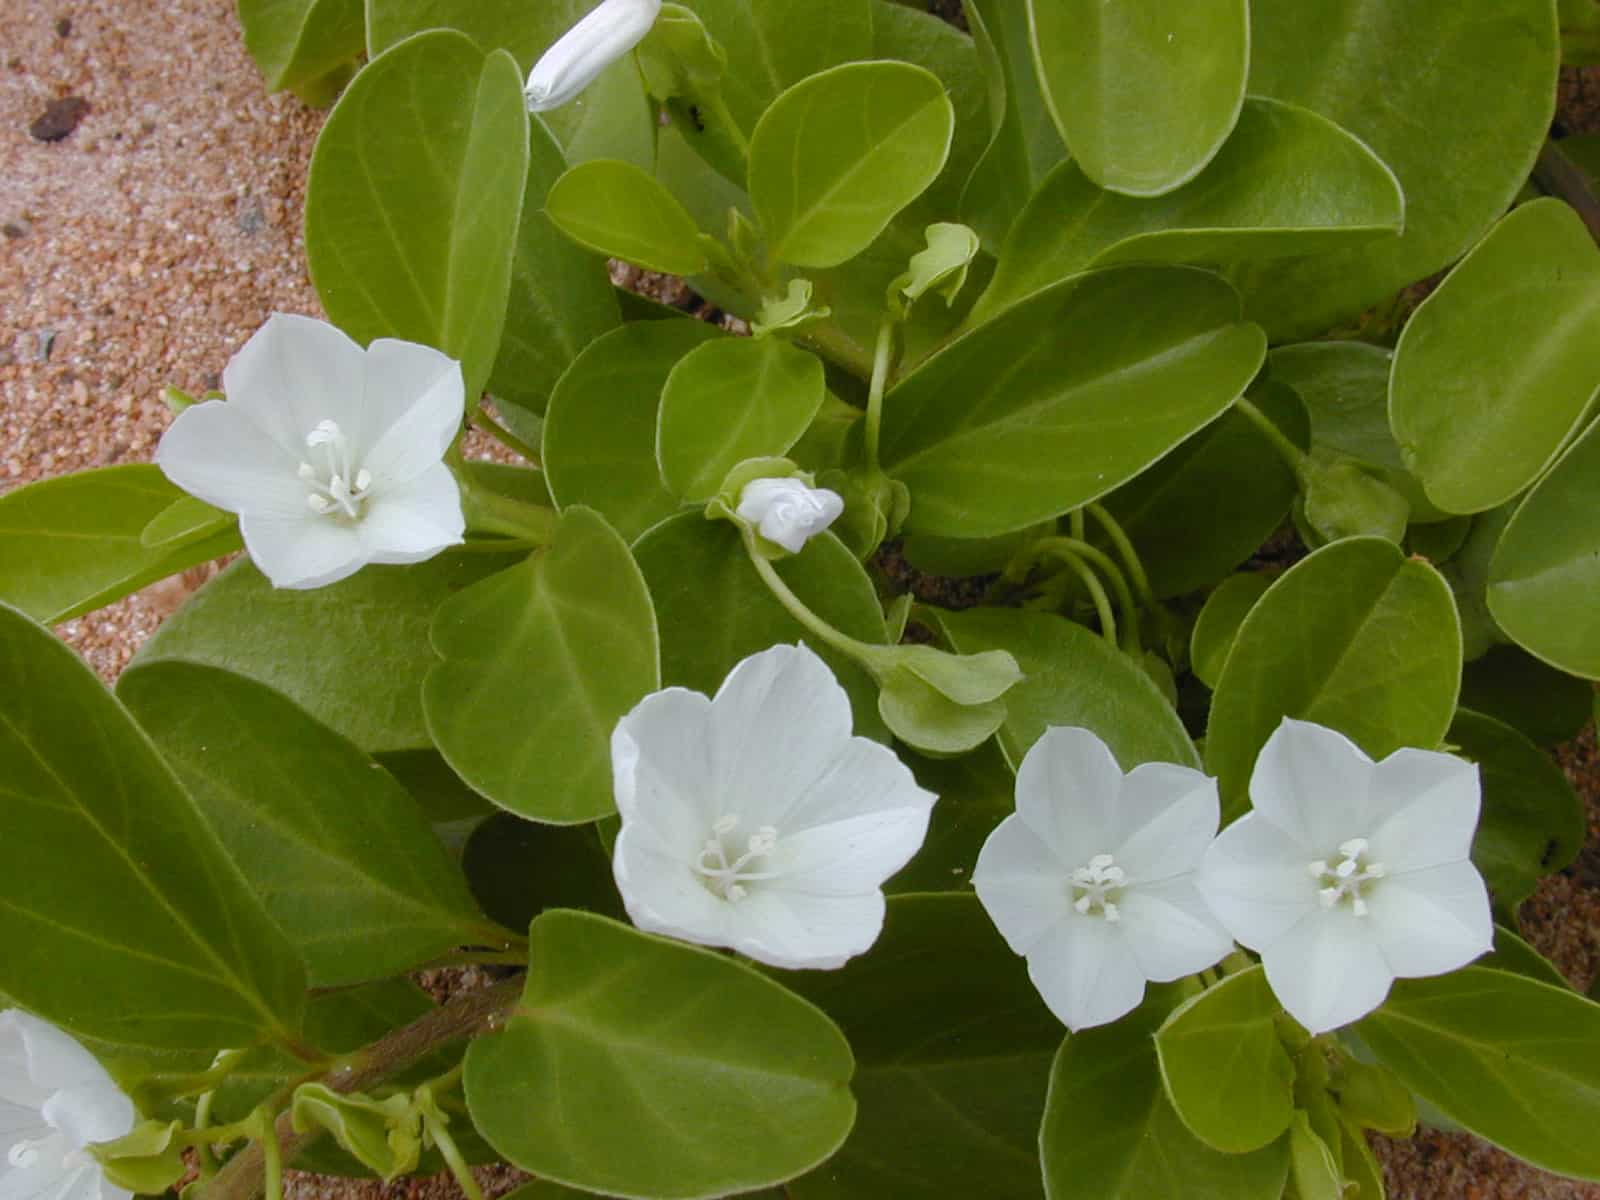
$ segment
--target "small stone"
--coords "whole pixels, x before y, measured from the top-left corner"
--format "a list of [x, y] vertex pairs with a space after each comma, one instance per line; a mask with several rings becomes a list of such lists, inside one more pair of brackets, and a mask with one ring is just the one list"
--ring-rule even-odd
[[59, 38], [65, 38], [70, 36], [73, 27], [71, 17], [62, 16], [55, 24], [55, 32]]
[[70, 96], [49, 101], [44, 113], [29, 126], [29, 134], [38, 141], [52, 142], [62, 140], [74, 131], [91, 107], [82, 97]]
[[27, 235], [27, 229], [21, 225], [14, 222], [8, 222], [0, 227], [0, 232], [7, 240], [17, 240]]

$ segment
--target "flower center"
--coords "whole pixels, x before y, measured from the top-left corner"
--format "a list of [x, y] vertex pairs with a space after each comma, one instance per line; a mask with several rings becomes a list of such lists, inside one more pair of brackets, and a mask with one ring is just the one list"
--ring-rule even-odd
[[1368, 855], [1369, 845], [1367, 839], [1358, 837], [1346, 841], [1338, 847], [1339, 860], [1331, 865], [1328, 860], [1317, 860], [1308, 864], [1308, 872], [1318, 883], [1320, 904], [1326, 910], [1347, 902], [1356, 917], [1365, 917], [1368, 912], [1367, 896], [1373, 882], [1386, 876], [1384, 865], [1371, 860]]
[[[769, 857], [779, 841], [776, 827], [764, 824], [746, 839], [742, 851], [738, 850], [736, 834], [741, 821], [737, 815], [725, 815], [718, 818], [693, 867], [707, 888], [720, 898], [736, 902], [748, 895], [748, 884], [776, 877], [777, 873], [755, 870], [754, 864]], [[729, 842], [735, 843], [730, 851]]]
[[352, 463], [348, 440], [336, 422], [324, 419], [305, 438], [309, 459], [300, 463], [297, 476], [307, 485], [307, 503], [313, 512], [345, 521], [352, 521], [360, 517], [363, 504], [372, 482], [370, 472]]
[[1116, 899], [1126, 881], [1125, 872], [1115, 864], [1114, 857], [1108, 853], [1092, 856], [1087, 865], [1074, 870], [1071, 877], [1071, 886], [1074, 894], [1073, 907], [1081, 915], [1101, 915], [1107, 922], [1116, 923], [1121, 919]]

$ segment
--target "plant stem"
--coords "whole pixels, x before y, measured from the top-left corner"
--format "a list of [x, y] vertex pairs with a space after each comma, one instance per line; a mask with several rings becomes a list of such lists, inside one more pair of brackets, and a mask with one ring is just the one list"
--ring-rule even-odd
[[265, 1200], [282, 1200], [282, 1166], [283, 1158], [277, 1126], [265, 1108], [257, 1109], [253, 1117], [255, 1128], [256, 1146], [261, 1147], [263, 1162], [263, 1188]]
[[896, 321], [887, 317], [879, 326], [873, 359], [864, 429], [866, 461], [869, 471], [880, 475], [879, 450], [883, 400], [893, 356]]
[[1582, 170], [1576, 166], [1555, 141], [1547, 141], [1539, 155], [1532, 173], [1533, 182], [1543, 191], [1564, 201], [1576, 211], [1596, 241], [1600, 243], [1600, 203]]
[[457, 1146], [443, 1122], [437, 1118], [429, 1108], [425, 1107], [423, 1111], [424, 1124], [429, 1136], [440, 1151], [453, 1176], [468, 1200], [483, 1200], [482, 1192]]
[[481, 404], [470, 413], [470, 422], [531, 464], [534, 468], [542, 470], [542, 461], [539, 453], [489, 415], [485, 407]]
[[[1110, 600], [1098, 577], [1083, 559], [1065, 545], [1058, 545], [1048, 551], [1050, 556], [1063, 563], [1076, 572], [1089, 592], [1099, 617], [1102, 636], [1114, 648], [1120, 649], [1117, 626]], [[1064, 538], [1051, 540], [1060, 544], [1072, 541]]]
[[1252, 423], [1268, 440], [1294, 473], [1297, 480], [1303, 484], [1306, 476], [1307, 455], [1290, 439], [1251, 401], [1241, 396], [1235, 403], [1236, 409]]
[[813, 322], [805, 327], [799, 338], [824, 357], [860, 378], [869, 379], [872, 373], [874, 358], [870, 355], [836, 323], [832, 319]]
[[1162, 607], [1154, 594], [1142, 563], [1130, 539], [1119, 523], [1105, 507], [1098, 503], [1090, 503], [1085, 510], [1096, 519], [1121, 558], [1128, 576], [1144, 604], [1156, 610]]
[[1044, 540], [1037, 544], [1036, 550], [1071, 564], [1073, 558], [1086, 559], [1100, 569], [1110, 581], [1117, 596], [1118, 607], [1123, 617], [1123, 634], [1129, 643], [1128, 650], [1136, 655], [1141, 652], [1137, 621], [1138, 609], [1127, 579], [1115, 560], [1097, 547], [1076, 537], [1057, 537]]
[[848, 636], [831, 626], [804, 604], [789, 587], [772, 564], [755, 546], [753, 530], [745, 529], [743, 533], [747, 553], [758, 574], [771, 592], [797, 621], [824, 642], [857, 660], [872, 669], [875, 648]]

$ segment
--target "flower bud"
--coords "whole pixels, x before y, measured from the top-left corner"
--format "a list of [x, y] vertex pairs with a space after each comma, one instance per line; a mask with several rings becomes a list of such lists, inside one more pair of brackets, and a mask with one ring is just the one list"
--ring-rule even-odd
[[559, 107], [574, 98], [613, 62], [634, 48], [651, 28], [661, 8], [661, 0], [603, 0], [550, 47], [532, 67], [524, 92], [529, 112], [540, 112]]
[[736, 512], [738, 517], [756, 526], [761, 536], [792, 553], [798, 553], [810, 537], [824, 530], [843, 512], [844, 502], [838, 494], [826, 489], [812, 488], [799, 478], [762, 478], [751, 481], [742, 489]]

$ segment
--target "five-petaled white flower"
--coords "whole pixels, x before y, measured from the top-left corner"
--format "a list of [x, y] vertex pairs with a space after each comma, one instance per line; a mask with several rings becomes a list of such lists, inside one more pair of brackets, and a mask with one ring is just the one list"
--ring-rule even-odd
[[1016, 773], [1016, 813], [1003, 820], [983, 845], [972, 879], [980, 900], [1014, 952], [1026, 956], [1030, 978], [1051, 1010], [1074, 1031], [1114, 1021], [1139, 1005], [1148, 981], [1167, 982], [1214, 965], [1233, 945], [1196, 890], [1193, 874], [1221, 819], [1215, 781], [1190, 767], [1147, 762], [1124, 775], [1106, 744], [1086, 728], [1050, 728], [1029, 750]]
[[649, 31], [661, 9], [661, 0], [604, 0], [560, 37], [534, 64], [523, 91], [529, 112], [541, 112], [564, 105], [588, 86], [607, 67], [634, 48]]
[[227, 399], [200, 403], [183, 411], [161, 439], [155, 460], [173, 483], [210, 504], [239, 515], [242, 539], [256, 566], [279, 588], [315, 588], [347, 577], [369, 563], [414, 563], [462, 541], [464, 523], [458, 487], [442, 457], [458, 431], [463, 411], [463, 381], [458, 363], [431, 347], [381, 338], [365, 350], [333, 326], [311, 318], [274, 314], [226, 366], [223, 382]]
[[133, 1129], [137, 1116], [133, 1104], [90, 1053], [62, 1030], [19, 1009], [0, 1011], [0, 1196], [8, 1200], [126, 1200], [132, 1193], [110, 1183], [85, 1147], [123, 1137]]
[[1468, 858], [1481, 807], [1477, 767], [1446, 754], [1407, 748], [1375, 763], [1345, 736], [1313, 723], [1285, 719], [1266, 742], [1248, 784], [1253, 810], [1224, 830], [1206, 854], [1199, 878], [1202, 894], [1238, 942], [1260, 953], [1271, 988], [1289, 1013], [1314, 1035], [1335, 1029], [1368, 1014], [1383, 1002], [1395, 978], [1438, 975], [1465, 965], [1491, 948], [1493, 927], [1486, 885]]
[[736, 511], [739, 518], [756, 526], [761, 536], [792, 553], [799, 553], [808, 539], [826, 528], [843, 513], [844, 501], [838, 494], [828, 489], [810, 487], [802, 479], [790, 478], [758, 478], [745, 485], [741, 491]]
[[612, 741], [615, 794], [623, 825], [614, 846], [614, 874], [629, 916], [641, 928], [705, 945], [729, 947], [763, 963], [786, 968], [835, 968], [869, 948], [880, 933], [886, 906], [880, 885], [913, 856], [925, 837], [934, 795], [922, 789], [889, 748], [852, 734], [849, 698], [820, 658], [803, 645], [779, 645], [745, 659], [730, 672], [714, 699], [677, 687], [646, 696], [616, 727]]

